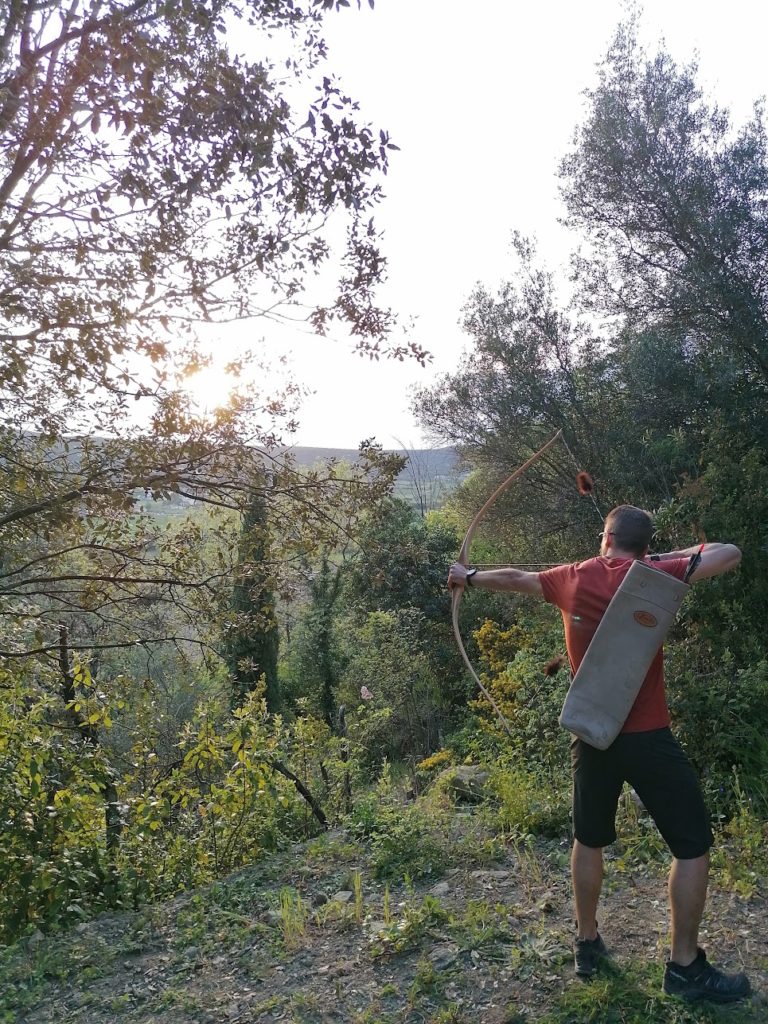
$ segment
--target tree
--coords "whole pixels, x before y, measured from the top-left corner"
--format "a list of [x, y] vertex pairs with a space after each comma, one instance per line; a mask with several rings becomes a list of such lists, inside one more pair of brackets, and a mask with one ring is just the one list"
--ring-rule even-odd
[[[462, 489], [473, 499], [521, 461], [539, 439], [561, 426], [567, 443], [597, 480], [597, 497], [603, 511], [624, 500], [655, 511], [659, 549], [682, 547], [708, 536], [741, 544], [746, 554], [740, 572], [696, 587], [683, 612], [668, 675], [676, 724], [722, 784], [724, 767], [739, 763], [753, 782], [764, 774], [762, 626], [765, 616], [765, 472], [768, 437], [764, 413], [768, 362], [768, 296], [766, 275], [768, 152], [761, 108], [744, 128], [734, 131], [725, 112], [704, 100], [694, 65], [680, 68], [663, 49], [649, 59], [637, 42], [635, 23], [620, 26], [588, 97], [588, 113], [560, 170], [570, 226], [582, 233], [582, 244], [573, 262], [577, 292], [566, 310], [556, 300], [551, 277], [534, 265], [532, 248], [516, 236], [512, 279], [495, 295], [480, 287], [467, 304], [465, 324], [475, 346], [461, 367], [418, 398], [423, 420], [435, 434], [455, 444], [480, 471]], [[533, 467], [491, 522], [497, 546], [507, 540], [516, 560], [575, 559], [595, 552], [594, 517], [563, 489], [571, 468], [557, 453]], [[724, 724], [712, 740], [713, 714]]]
[[[168, 532], [141, 510], [142, 500], [177, 500], [240, 513], [267, 466], [279, 476], [278, 495], [292, 544], [312, 519], [319, 534], [328, 533], [344, 484], [336, 473], [296, 473], [278, 442], [294, 411], [295, 389], [280, 395], [244, 389], [209, 417], [195, 414], [178, 388], [179, 377], [206, 364], [196, 333], [236, 318], [300, 316], [321, 332], [335, 318], [347, 325], [362, 350], [404, 352], [386, 340], [393, 321], [373, 300], [385, 268], [371, 216], [392, 146], [386, 133], [360, 123], [356, 105], [324, 69], [323, 17], [338, 4], [325, 0], [286, 3], [257, 0], [107, 0], [18, 0], [0, 14], [0, 401], [0, 538], [2, 545], [2, 613], [24, 615], [39, 627], [29, 635], [25, 650], [54, 650], [61, 617], [76, 615], [81, 631], [69, 630], [73, 650], [93, 644], [148, 642], [156, 635], [147, 615], [126, 629], [125, 608], [149, 610], [164, 601], [180, 610], [174, 625], [193, 624], [231, 576], [231, 559], [204, 565], [205, 541], [192, 515]], [[333, 295], [306, 297], [305, 286], [335, 261], [344, 223], [340, 279]], [[225, 515], [208, 529], [219, 533], [218, 550], [226, 550], [232, 523]], [[160, 638], [186, 642], [191, 631], [179, 628]], [[86, 619], [103, 627], [100, 637], [83, 627]]]
[[341, 591], [343, 569], [331, 565], [327, 557], [323, 556], [318, 570], [311, 573], [308, 583], [308, 599], [297, 628], [290, 641], [287, 671], [289, 685], [293, 699], [303, 698], [312, 710], [319, 714], [330, 728], [337, 728], [337, 688], [342, 666], [342, 661], [335, 621], [337, 613], [336, 607]]
[[538, 265], [534, 244], [517, 233], [513, 236], [511, 277], [495, 294], [479, 285], [464, 306], [463, 325], [473, 344], [460, 367], [417, 395], [416, 408], [427, 430], [458, 447], [466, 462], [479, 470], [478, 476], [469, 479], [458, 497], [468, 522], [500, 481], [560, 428], [569, 447], [559, 443], [518, 480], [513, 491], [499, 502], [492, 519], [516, 561], [545, 562], [563, 557], [562, 539], [565, 535], [571, 552], [575, 543], [586, 552], [593, 546], [596, 518], [593, 504], [578, 500], [574, 480], [578, 468], [588, 468], [597, 481], [600, 504], [610, 502], [615, 481], [608, 468], [616, 453], [616, 433], [625, 429], [619, 411], [623, 397], [600, 337], [575, 309], [564, 309], [556, 297], [552, 275]]
[[[170, 349], [197, 322], [277, 314], [301, 294], [306, 277], [328, 261], [332, 251], [323, 229], [335, 210], [345, 211], [348, 228], [343, 273], [336, 298], [311, 312], [317, 327], [341, 316], [364, 347], [377, 347], [389, 324], [388, 314], [372, 305], [372, 290], [384, 272], [370, 213], [380, 191], [374, 177], [387, 169], [388, 135], [356, 123], [356, 106], [329, 75], [316, 74], [325, 52], [320, 30], [324, 10], [335, 5], [319, 0], [287, 4], [254, 0], [134, 0], [130, 2], [22, 0], [8, 5], [2, 22], [0, 135], [0, 194], [4, 329], [0, 379], [9, 398], [23, 401], [27, 428], [56, 429], [65, 413], [90, 411], [89, 424], [106, 429], [129, 399], [164, 395]], [[269, 51], [293, 42], [296, 53], [280, 63]], [[307, 94], [290, 90], [288, 82], [308, 79]], [[242, 38], [252, 57], [232, 51], [234, 38]], [[154, 379], [138, 371], [146, 363], [157, 372]], [[93, 387], [101, 398], [95, 416], [92, 401]]]
[[390, 498], [365, 521], [358, 537], [358, 550], [350, 560], [346, 571], [345, 598], [347, 606], [358, 611], [363, 618], [371, 611], [419, 608], [429, 620], [444, 622], [449, 618], [450, 600], [445, 584], [448, 568], [459, 545], [458, 537], [451, 528], [435, 517], [423, 519], [402, 499]]
[[265, 688], [265, 698], [268, 711], [275, 713], [281, 705], [277, 673], [278, 663], [279, 636], [273, 596], [270, 586], [270, 554], [268, 512], [267, 503], [262, 493], [255, 491], [242, 522], [237, 573], [232, 591], [231, 604], [234, 619], [229, 623], [225, 643], [227, 662], [234, 681], [234, 697], [236, 703], [241, 703], [246, 694], [255, 691], [263, 677]]
[[699, 368], [720, 388], [747, 378], [763, 400], [768, 376], [768, 220], [764, 198], [768, 184], [768, 150], [762, 106], [756, 105], [752, 121], [735, 131], [726, 111], [706, 100], [696, 80], [696, 64], [680, 67], [663, 48], [649, 57], [638, 43], [635, 21], [620, 26], [600, 70], [597, 88], [587, 92], [588, 115], [576, 134], [574, 149], [562, 162], [561, 178], [569, 225], [584, 233], [590, 244], [574, 262], [582, 303], [626, 320], [631, 327], [672, 329], [698, 356]]

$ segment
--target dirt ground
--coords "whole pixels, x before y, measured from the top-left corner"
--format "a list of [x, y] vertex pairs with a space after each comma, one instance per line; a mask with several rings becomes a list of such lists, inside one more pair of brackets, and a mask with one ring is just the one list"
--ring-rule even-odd
[[443, 877], [388, 885], [372, 877], [363, 847], [337, 831], [314, 843], [295, 847], [204, 890], [131, 914], [103, 916], [56, 937], [36, 934], [0, 956], [0, 1021], [16, 1024], [226, 1024], [297, 1022], [368, 1024], [431, 1024], [612, 1021], [768, 1020], [768, 916], [762, 895], [742, 898], [714, 886], [710, 891], [701, 940], [713, 962], [730, 971], [747, 970], [756, 993], [746, 1007], [718, 1010], [687, 1007], [660, 994], [668, 924], [664, 871], [660, 864], [633, 869], [608, 861], [599, 925], [612, 957], [596, 980], [586, 984], [574, 978], [571, 954], [572, 931], [567, 843], [552, 841], [505, 845], [499, 860], [486, 867], [451, 868]]

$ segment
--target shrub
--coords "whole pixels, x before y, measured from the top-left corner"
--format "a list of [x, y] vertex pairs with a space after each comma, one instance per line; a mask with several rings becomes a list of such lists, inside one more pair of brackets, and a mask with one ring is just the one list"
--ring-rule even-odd
[[554, 787], [551, 782], [532, 771], [513, 766], [492, 768], [489, 786], [499, 803], [494, 815], [497, 823], [505, 830], [524, 835], [528, 834], [559, 838], [568, 834], [570, 827], [570, 779], [565, 775], [561, 787]]

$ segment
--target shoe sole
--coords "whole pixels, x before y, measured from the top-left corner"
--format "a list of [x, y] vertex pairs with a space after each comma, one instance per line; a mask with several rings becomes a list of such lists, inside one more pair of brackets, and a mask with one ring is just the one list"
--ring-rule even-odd
[[670, 991], [665, 987], [662, 988], [665, 994], [682, 1000], [688, 1003], [699, 1002], [704, 1001], [720, 1005], [724, 1005], [741, 1001], [748, 998], [751, 994], [751, 990], [739, 995], [724, 996], [699, 992], [695, 993], [690, 993]]

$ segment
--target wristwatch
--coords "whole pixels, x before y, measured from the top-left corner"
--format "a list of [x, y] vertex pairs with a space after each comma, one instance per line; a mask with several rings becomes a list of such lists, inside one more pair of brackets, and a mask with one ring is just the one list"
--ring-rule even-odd
[[466, 576], [466, 580], [467, 586], [473, 586], [472, 579], [474, 575], [478, 572], [478, 568], [468, 568]]

